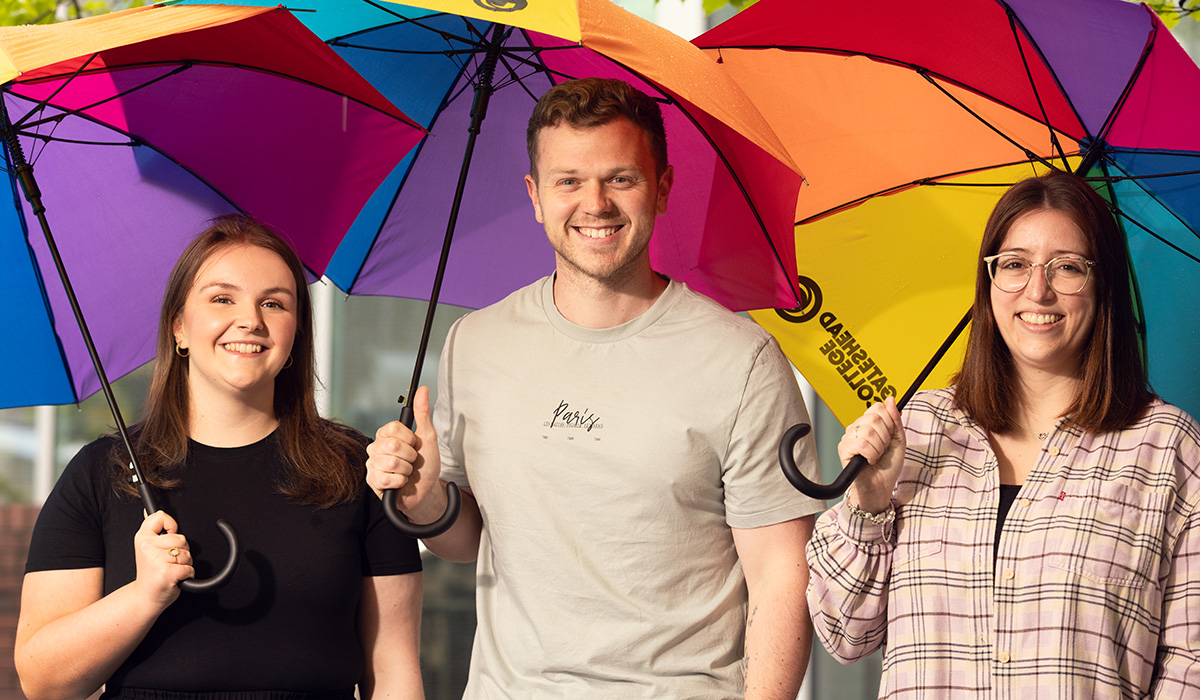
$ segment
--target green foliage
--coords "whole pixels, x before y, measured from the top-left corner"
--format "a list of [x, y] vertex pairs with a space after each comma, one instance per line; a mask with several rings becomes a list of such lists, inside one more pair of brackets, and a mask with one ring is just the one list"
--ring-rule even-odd
[[[1174, 27], [1181, 19], [1190, 18], [1196, 21], [1200, 21], [1200, 0], [1145, 0], [1145, 3], [1157, 13], [1168, 27]], [[706, 14], [711, 14], [726, 7], [732, 7], [735, 11], [739, 11], [752, 4], [758, 0], [703, 0], [703, 9]], [[1133, 2], [1139, 2], [1142, 0], [1127, 0]]]
[[56, 5], [56, 0], [0, 0], [0, 23], [7, 25], [13, 25], [43, 23], [54, 20], [54, 12]]
[[71, 19], [102, 14], [109, 12], [147, 4], [146, 0], [0, 0], [0, 25], [43, 24], [54, 22], [60, 19]]
[[1200, 21], [1200, 0], [1147, 0], [1146, 4], [1155, 11], [1169, 28], [1174, 27], [1181, 19], [1190, 18], [1195, 21]]
[[710, 14], [726, 6], [730, 6], [739, 11], [753, 4], [758, 0], [704, 0], [703, 5], [703, 9], [706, 14]]

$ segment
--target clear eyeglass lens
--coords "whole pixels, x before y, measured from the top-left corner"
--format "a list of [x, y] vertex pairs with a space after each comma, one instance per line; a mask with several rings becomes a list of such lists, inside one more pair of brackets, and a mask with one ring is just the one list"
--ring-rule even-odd
[[1022, 290], [1031, 278], [1034, 267], [1044, 267], [1051, 288], [1061, 294], [1073, 294], [1081, 291], [1088, 278], [1089, 272], [1086, 261], [1073, 257], [1067, 256], [1056, 258], [1044, 264], [1037, 264], [1017, 255], [1001, 255], [992, 261], [991, 274], [996, 285], [1002, 290], [1013, 292]]

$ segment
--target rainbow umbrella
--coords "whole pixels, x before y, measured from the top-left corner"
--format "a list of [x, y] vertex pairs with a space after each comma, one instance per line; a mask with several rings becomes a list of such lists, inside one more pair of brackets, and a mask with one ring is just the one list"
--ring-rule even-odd
[[[524, 129], [537, 98], [555, 84], [576, 77], [624, 78], [662, 104], [675, 178], [668, 213], [658, 219], [650, 250], [654, 267], [736, 310], [797, 304], [791, 215], [801, 178], [773, 132], [733, 81], [689, 42], [604, 0], [425, 0], [368, 2], [311, 0], [297, 15], [395, 104], [429, 130], [429, 134], [378, 190], [336, 253], [326, 274], [348, 293], [428, 299], [477, 309], [553, 271], [554, 256], [541, 227], [533, 219], [523, 177], [528, 171]], [[432, 321], [432, 302], [408, 394], [418, 384]], [[412, 420], [406, 404], [401, 420]]]
[[[322, 272], [363, 201], [424, 133], [287, 12], [280, 9], [196, 6], [143, 8], [54, 25], [0, 28], [0, 125], [13, 198], [0, 216], [0, 283], [8, 301], [0, 312], [0, 325], [11, 331], [10, 341], [0, 345], [0, 407], [76, 402], [102, 388], [128, 450], [130, 441], [105, 373], [123, 374], [153, 358], [159, 305], [168, 275], [182, 249], [213, 215], [240, 210], [279, 228], [315, 274]], [[229, 527], [221, 523], [232, 553], [220, 575], [206, 582], [185, 581], [186, 590], [205, 590], [220, 583], [236, 563], [237, 546]], [[149, 513], [158, 509], [136, 463], [131, 465]]]
[[1144, 334], [1127, 342], [1142, 343], [1153, 386], [1165, 399], [1200, 415], [1200, 310], [1192, 284], [1200, 272], [1200, 132], [1179, 124], [1200, 109], [1200, 71], [1149, 8], [1116, 0], [970, 0], [887, 3], [851, 17], [844, 5], [793, 0], [763, 0], [694, 40], [748, 92], [796, 159], [803, 158], [806, 184], [797, 202], [795, 236], [802, 305], [752, 311], [845, 425], [882, 398], [948, 385], [960, 365], [983, 226], [998, 197], [1014, 182], [1053, 167], [1083, 173], [1112, 204], [1127, 238], [1135, 269], [1134, 286]]
[[[185, 244], [215, 215], [241, 211], [283, 231], [315, 276], [322, 273], [365, 200], [424, 133], [283, 9], [201, 6], [143, 8], [51, 25], [0, 28], [0, 92], [21, 146], [34, 170], [61, 254], [92, 330], [102, 362], [112, 377], [123, 375], [153, 358], [158, 309], [168, 273]], [[75, 403], [97, 391], [101, 383], [94, 370], [30, 206], [14, 191], [14, 202], [0, 214], [0, 280], [10, 301], [0, 312], [0, 326], [21, 329], [21, 342], [0, 343], [0, 407]], [[11, 153], [5, 170], [14, 176]]]

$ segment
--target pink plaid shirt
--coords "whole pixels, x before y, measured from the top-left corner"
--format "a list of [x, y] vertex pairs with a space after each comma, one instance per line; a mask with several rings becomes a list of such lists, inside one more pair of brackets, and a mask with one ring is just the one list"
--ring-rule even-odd
[[999, 486], [996, 457], [982, 428], [952, 405], [952, 389], [918, 393], [904, 411], [908, 459], [892, 498], [897, 514], [892, 542], [885, 542], [883, 527], [850, 515], [843, 502], [821, 516], [807, 553], [812, 575], [808, 598], [818, 636], [831, 654], [846, 664], [884, 647], [880, 698], [1080, 699], [1105, 698], [1200, 698], [1200, 425], [1183, 411], [1156, 401], [1136, 424], [1114, 433], [1091, 434], [1058, 425], [1045, 441], [1042, 452], [1006, 519], [993, 565]]

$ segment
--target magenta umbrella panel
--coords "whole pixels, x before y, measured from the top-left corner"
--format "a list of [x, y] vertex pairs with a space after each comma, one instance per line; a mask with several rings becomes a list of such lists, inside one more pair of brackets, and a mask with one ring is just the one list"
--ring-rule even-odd
[[[250, 214], [279, 231], [295, 248], [314, 276], [322, 275], [342, 237], [371, 193], [425, 133], [284, 9], [194, 6], [145, 8], [62, 24], [0, 29], [0, 44], [15, 65], [0, 89], [18, 144], [32, 168], [61, 258], [93, 337], [99, 361], [115, 379], [153, 358], [158, 309], [168, 274], [182, 248], [216, 215], [235, 212]], [[7, 300], [0, 313], [9, 341], [0, 345], [0, 407], [74, 403], [97, 391], [102, 383], [85, 344], [41, 230], [14, 174], [14, 145], [5, 148], [13, 200], [0, 214], [0, 281]]]

